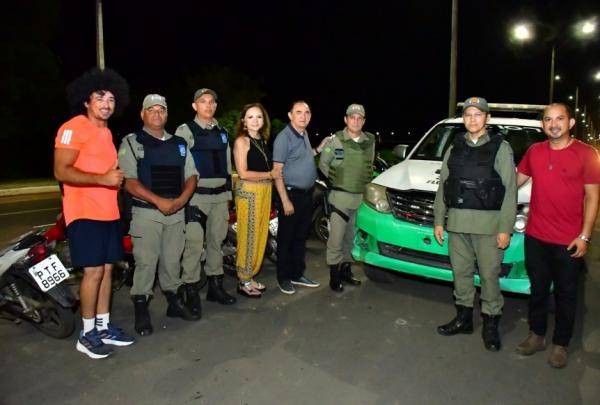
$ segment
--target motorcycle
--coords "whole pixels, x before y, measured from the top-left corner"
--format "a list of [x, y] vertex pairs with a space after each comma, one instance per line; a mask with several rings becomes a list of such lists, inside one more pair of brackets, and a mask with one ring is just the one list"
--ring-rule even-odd
[[[71, 274], [69, 281], [72, 286], [78, 286], [81, 275], [81, 269], [72, 266], [66, 230], [66, 226], [63, 214], [61, 212], [57, 217], [56, 222], [49, 227], [45, 232], [46, 239], [53, 244], [53, 250], [57, 256], [65, 266]], [[133, 283], [133, 275], [135, 268], [135, 262], [133, 256], [133, 243], [130, 235], [126, 231], [122, 237], [122, 243], [124, 254], [124, 259], [114, 264], [112, 275], [112, 287], [115, 292], [119, 290], [125, 285], [130, 287]], [[76, 287], [72, 288], [78, 292]]]
[[[330, 224], [330, 215], [328, 198], [331, 187], [327, 178], [320, 170], [317, 170], [318, 173], [318, 177], [315, 183], [315, 188], [313, 194], [313, 213], [311, 223], [313, 232], [318, 239], [325, 243], [327, 242], [329, 236]], [[390, 167], [389, 164], [377, 154], [375, 157], [373, 164], [373, 178], [374, 178]]]
[[19, 322], [23, 320], [30, 323], [44, 334], [54, 338], [64, 338], [69, 336], [73, 333], [75, 326], [75, 308], [77, 301], [69, 286], [65, 281], [70, 278], [70, 273], [54, 253], [54, 242], [47, 238], [44, 230], [30, 231], [21, 237], [14, 243], [0, 251], [0, 315], [4, 318]]

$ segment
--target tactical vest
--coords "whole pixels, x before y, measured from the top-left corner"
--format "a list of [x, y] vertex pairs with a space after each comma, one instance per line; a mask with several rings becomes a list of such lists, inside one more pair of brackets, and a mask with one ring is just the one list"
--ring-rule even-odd
[[459, 133], [454, 139], [453, 146], [448, 160], [449, 176], [444, 184], [444, 197], [446, 205], [450, 208], [485, 210], [500, 210], [504, 197], [505, 189], [500, 176], [494, 168], [495, 158], [503, 140], [500, 134], [490, 134], [490, 141], [479, 147], [470, 147], [464, 135]]
[[138, 180], [147, 188], [160, 197], [169, 198], [176, 198], [182, 193], [183, 187], [185, 162], [186, 158], [187, 144], [184, 139], [174, 136], [166, 140], [160, 140], [143, 131], [138, 131], [136, 134], [136, 139], [144, 148], [144, 154], [143, 158], [139, 159], [137, 164]]
[[226, 131], [216, 126], [211, 129], [204, 129], [198, 125], [194, 120], [187, 123], [193, 135], [194, 139], [194, 146], [190, 150], [196, 166], [201, 178], [229, 178], [227, 167], [227, 155], [228, 139]]
[[375, 144], [373, 135], [369, 133], [365, 133], [367, 139], [360, 143], [350, 139], [344, 139], [343, 133], [336, 134], [342, 145], [342, 149], [335, 149], [335, 160], [342, 160], [341, 165], [329, 167], [329, 178], [332, 183], [332, 188], [352, 193], [360, 193], [364, 192], [365, 185], [372, 180], [374, 148]]

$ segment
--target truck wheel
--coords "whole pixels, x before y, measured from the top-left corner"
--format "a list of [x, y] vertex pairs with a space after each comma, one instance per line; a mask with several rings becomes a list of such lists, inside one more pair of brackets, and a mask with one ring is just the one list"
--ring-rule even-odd
[[394, 274], [391, 271], [364, 263], [363, 266], [363, 270], [368, 279], [375, 282], [384, 283], [393, 283], [395, 280]]

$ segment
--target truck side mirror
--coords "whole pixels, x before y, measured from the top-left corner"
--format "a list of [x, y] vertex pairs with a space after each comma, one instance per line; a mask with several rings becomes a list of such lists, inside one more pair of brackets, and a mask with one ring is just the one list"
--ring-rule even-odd
[[409, 146], [405, 144], [399, 144], [394, 147], [392, 153], [401, 161], [405, 160], [407, 153], [408, 148]]

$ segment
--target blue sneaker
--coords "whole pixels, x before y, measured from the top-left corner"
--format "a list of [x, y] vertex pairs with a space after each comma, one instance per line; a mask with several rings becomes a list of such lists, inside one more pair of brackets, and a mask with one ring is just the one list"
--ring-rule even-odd
[[108, 329], [99, 331], [100, 337], [103, 343], [118, 346], [127, 346], [132, 344], [136, 341], [133, 337], [127, 334], [121, 329], [110, 323], [109, 322]]
[[295, 289], [291, 282], [287, 280], [283, 281], [278, 282], [280, 290], [285, 294], [286, 294], [290, 295], [295, 293]]
[[93, 359], [100, 359], [108, 357], [112, 354], [112, 350], [101, 341], [100, 335], [96, 328], [84, 334], [81, 330], [76, 346], [76, 349], [81, 352], [87, 355]]
[[306, 287], [315, 288], [320, 286], [320, 283], [311, 280], [304, 276], [302, 276], [297, 279], [293, 280], [290, 281], [294, 285], [298, 285]]

